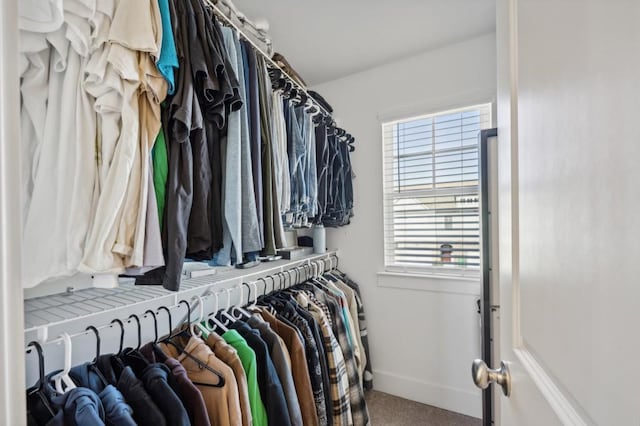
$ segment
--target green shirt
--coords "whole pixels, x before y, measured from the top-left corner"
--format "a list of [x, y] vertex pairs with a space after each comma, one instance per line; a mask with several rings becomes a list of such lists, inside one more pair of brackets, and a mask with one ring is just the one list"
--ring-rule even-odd
[[167, 149], [164, 132], [164, 129], [161, 128], [154, 145], [152, 149], [153, 175], [153, 180], [157, 203], [159, 221], [162, 231], [163, 227], [163, 220], [165, 208], [165, 200], [168, 171], [168, 158]]
[[266, 410], [262, 401], [258, 385], [257, 374], [257, 364], [255, 352], [249, 346], [244, 338], [235, 330], [227, 330], [221, 337], [236, 350], [245, 371], [247, 379], [250, 407], [254, 426], [267, 426], [268, 422]]

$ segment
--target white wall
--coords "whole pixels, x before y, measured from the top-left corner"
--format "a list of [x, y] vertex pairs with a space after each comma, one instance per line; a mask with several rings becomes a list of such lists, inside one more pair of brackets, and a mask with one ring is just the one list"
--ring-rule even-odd
[[328, 246], [340, 248], [340, 268], [350, 274], [362, 287], [367, 317], [376, 389], [414, 400], [477, 417], [481, 417], [481, 393], [472, 384], [470, 372], [471, 361], [480, 356], [480, 331], [475, 302], [480, 292], [479, 280], [419, 278], [379, 273], [384, 271], [383, 239], [382, 154], [381, 121], [438, 111], [483, 102], [494, 101], [496, 88], [495, 34], [490, 34], [372, 69], [315, 87], [333, 106], [340, 125], [357, 137], [356, 150], [352, 158], [356, 178], [354, 182], [356, 215], [349, 226], [327, 232]]

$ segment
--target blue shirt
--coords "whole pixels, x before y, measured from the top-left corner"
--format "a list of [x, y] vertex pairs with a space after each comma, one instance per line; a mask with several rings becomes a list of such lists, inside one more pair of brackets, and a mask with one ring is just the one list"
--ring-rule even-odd
[[168, 83], [168, 94], [173, 95], [175, 92], [174, 67], [176, 70], [179, 66], [171, 22], [171, 18], [168, 0], [158, 0], [159, 7], [161, 15], [162, 31], [162, 40], [160, 54], [156, 64], [158, 69]]

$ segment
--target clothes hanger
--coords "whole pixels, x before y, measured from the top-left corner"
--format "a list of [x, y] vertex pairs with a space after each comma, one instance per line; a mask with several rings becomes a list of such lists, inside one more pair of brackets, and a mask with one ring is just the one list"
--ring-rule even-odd
[[179, 306], [184, 303], [186, 305], [187, 309], [187, 315], [185, 320], [186, 322], [187, 327], [179, 332], [178, 334], [182, 333], [186, 333], [189, 337], [192, 337], [190, 326], [191, 324], [191, 307], [190, 303], [186, 300], [183, 299], [178, 302], [178, 306]]
[[307, 97], [306, 102], [305, 100], [304, 108], [306, 113], [312, 116], [311, 111], [312, 109], [315, 110], [318, 108], [313, 104], [313, 102], [310, 97]]
[[127, 319], [127, 323], [130, 323], [132, 318], [136, 320], [137, 326], [137, 345], [135, 349], [133, 350], [137, 351], [140, 349], [142, 340], [141, 333], [141, 325], [139, 317], [135, 314], [131, 314]]
[[135, 319], [137, 326], [137, 345], [135, 348], [131, 348], [125, 349], [122, 358], [125, 363], [133, 368], [135, 372], [142, 372], [149, 364], [149, 362], [140, 351], [140, 348], [142, 344], [142, 332], [141, 323], [139, 317], [135, 314], [131, 314], [127, 319], [127, 323], [130, 323], [132, 319]]
[[124, 343], [124, 326], [121, 320], [119, 319], [115, 319], [110, 322], [111, 326], [112, 324], [117, 323], [120, 327], [121, 332], [120, 336], [119, 349], [115, 356], [119, 356], [118, 357], [122, 354]]
[[310, 270], [310, 266], [306, 263], [302, 265], [302, 269], [304, 270], [304, 277], [303, 282], [309, 280], [311, 276]]
[[[242, 286], [245, 287], [247, 287], [247, 300], [245, 304], [245, 306], [249, 307], [251, 300], [251, 288], [249, 284], [245, 282], [242, 282]], [[242, 296], [241, 299], [242, 301]]]
[[154, 324], [154, 337], [153, 344], [157, 344], [158, 340], [158, 326], [157, 317], [155, 312], [149, 309], [150, 310], [145, 311], [143, 317], [146, 317], [147, 315], [148, 314], [152, 316]]
[[[329, 266], [328, 270], [325, 271], [323, 275], [318, 277], [323, 279], [325, 280], [327, 279], [323, 276], [326, 275], [333, 276], [332, 273], [334, 270], [333, 259], [332, 255], [328, 256], [326, 260], [329, 262]], [[336, 261], [336, 265], [337, 267], [337, 263]]]
[[199, 309], [199, 313], [198, 320], [190, 325], [191, 334], [196, 336], [201, 338], [203, 334], [209, 335], [209, 331], [202, 325], [205, 316], [204, 303], [204, 299], [200, 296], [197, 295], [193, 297], [196, 299]]
[[172, 315], [170, 311], [170, 309], [165, 306], [160, 306], [158, 309], [158, 311], [163, 310], [167, 312], [169, 329], [169, 333], [163, 340], [170, 338], [173, 331], [172, 320]]
[[[178, 350], [180, 354], [185, 356], [194, 361], [200, 369], [203, 369], [208, 371], [215, 375], [218, 379], [218, 383], [214, 384], [192, 381], [194, 385], [208, 387], [219, 388], [225, 386], [225, 380], [222, 374], [208, 365], [204, 362], [187, 351], [171, 339], [175, 336], [171, 336], [171, 330], [169, 337], [164, 340], [165, 343], [174, 346]], [[182, 300], [177, 304], [186, 303], [188, 311], [187, 316], [187, 323], [190, 324], [191, 308], [190, 304], [186, 300]], [[189, 326], [185, 329], [189, 334]], [[167, 310], [169, 312], [168, 307]]]
[[[273, 275], [269, 275], [264, 278], [267, 278], [271, 280], [271, 290], [267, 293], [265, 293], [265, 296], [275, 291], [275, 279]], [[265, 282], [266, 284], [266, 281]]]
[[[266, 278], [269, 278], [272, 282], [272, 286], [274, 283], [273, 276], [269, 275], [265, 277], [260, 277], [255, 283], [256, 294], [253, 306], [254, 308], [258, 308], [258, 303], [262, 307], [269, 306], [264, 301], [268, 296], [269, 292], [267, 290], [267, 283]], [[258, 295], [257, 288], [257, 281], [261, 281], [264, 285], [262, 293], [259, 297]]]
[[[233, 308], [235, 312], [245, 316], [248, 320], [253, 315], [246, 310], [241, 306], [237, 305]], [[241, 304], [244, 299], [244, 289], [242, 285], [236, 287], [240, 290], [240, 300]], [[240, 318], [237, 319], [241, 319], [241, 317], [239, 314]]]
[[[224, 332], [229, 331], [225, 324], [224, 324], [216, 318], [216, 316], [219, 310], [219, 301], [217, 292], [209, 293], [215, 297], [216, 301], [216, 306], [214, 311], [210, 314], [205, 322], [207, 328], [209, 332], [215, 331], [216, 327], [220, 328]], [[213, 326], [210, 325], [213, 323]]]
[[318, 260], [313, 263], [316, 265], [317, 269], [315, 275], [316, 277], [319, 276], [323, 275], [325, 270], [325, 264], [323, 260]]
[[311, 260], [309, 263], [309, 265], [312, 271], [311, 274], [311, 278], [314, 278], [318, 276], [319, 267], [316, 260]]
[[[298, 284], [299, 282], [299, 275], [297, 270], [293, 269], [289, 269], [285, 272], [287, 272], [287, 276], [289, 277], [289, 286], [287, 287], [288, 289]], [[295, 272], [295, 281], [293, 281], [292, 273], [293, 275]]]
[[278, 289], [278, 291], [282, 291], [285, 288], [287, 280], [287, 274], [286, 274], [283, 272], [278, 272], [277, 274], [279, 278]]
[[64, 364], [63, 371], [55, 375], [53, 379], [56, 391], [60, 394], [63, 394], [77, 387], [69, 375], [70, 370], [72, 367], [72, 344], [71, 337], [66, 333], [62, 333], [61, 337], [62, 337], [64, 345]]
[[[137, 351], [139, 348], [127, 348], [125, 351], [124, 344], [124, 338], [125, 332], [124, 323], [119, 319], [113, 319], [110, 324], [118, 323], [120, 330], [120, 340], [118, 352], [112, 357], [112, 360], [120, 371], [127, 366], [129, 366], [138, 374], [142, 372], [149, 364], [148, 360], [143, 355]], [[132, 318], [136, 319], [138, 326], [138, 343], [140, 346], [141, 340], [141, 330], [139, 318], [133, 314], [127, 318], [127, 322], [130, 323]]]
[[302, 265], [301, 266], [301, 270], [303, 274], [303, 276], [300, 282], [303, 283], [309, 280], [311, 276], [310, 270], [310, 266], [306, 263]]
[[[254, 298], [253, 303], [249, 303], [251, 302], [251, 294], [249, 290], [249, 293], [247, 305], [248, 303], [248, 309], [256, 309], [257, 307], [258, 294], [257, 281], [252, 281], [254, 282], [250, 282], [247, 286], [249, 287], [251, 284], [254, 288]], [[265, 282], [265, 287], [266, 285], [266, 281], [262, 280]]]
[[95, 373], [96, 373], [103, 384], [105, 386], [109, 384], [108, 380], [105, 378], [102, 372], [98, 367], [97, 363], [99, 358], [101, 354], [100, 350], [101, 348], [101, 340], [98, 329], [95, 326], [91, 325], [84, 330], [87, 331], [91, 331], [95, 334], [96, 340], [96, 355], [94, 360], [90, 363], [89, 368]]
[[90, 325], [84, 330], [87, 331], [91, 331], [95, 334], [96, 340], [96, 355], [91, 364], [95, 366], [100, 356], [101, 340], [99, 333], [96, 327], [92, 325]]
[[262, 282], [263, 284], [262, 295], [266, 295], [268, 293], [266, 292], [267, 284], [266, 279], [262, 277], [260, 277], [255, 281], [256, 289], [255, 296], [255, 300], [254, 304], [256, 303], [258, 299], [257, 284], [258, 282]]
[[221, 311], [221, 316], [227, 319], [232, 323], [237, 321], [241, 318], [237, 318], [232, 314], [233, 307], [231, 303], [231, 293], [232, 289], [231, 288], [227, 288], [223, 290], [226, 292], [227, 296], [227, 302], [226, 307], [225, 309]]
[[48, 398], [44, 392], [46, 382], [45, 369], [45, 363], [42, 346], [36, 341], [30, 341], [27, 346], [27, 354], [32, 350], [28, 348], [32, 346], [35, 348], [38, 357], [39, 379], [35, 386], [28, 390], [27, 391], [27, 397], [30, 398], [37, 397], [50, 415], [54, 417], [56, 413], [55, 413]]

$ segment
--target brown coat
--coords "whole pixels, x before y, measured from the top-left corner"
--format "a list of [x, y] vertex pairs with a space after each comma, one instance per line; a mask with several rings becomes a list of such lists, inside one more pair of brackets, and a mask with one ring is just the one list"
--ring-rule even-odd
[[217, 357], [205, 342], [201, 338], [193, 337], [187, 339], [178, 337], [173, 339], [183, 346], [185, 351], [219, 373], [224, 377], [225, 383], [222, 387], [207, 386], [204, 384], [218, 384], [220, 379], [206, 368], [201, 368], [198, 363], [183, 353], [179, 354], [177, 349], [173, 345], [159, 344], [165, 353], [181, 362], [190, 378], [202, 393], [212, 426], [236, 426], [242, 424], [242, 416], [240, 407], [238, 386], [232, 369]]
[[309, 374], [304, 345], [295, 329], [279, 320], [273, 315], [265, 310], [261, 310], [260, 315], [283, 340], [289, 352], [292, 366], [292, 373], [303, 419], [304, 426], [317, 426], [319, 423]]

